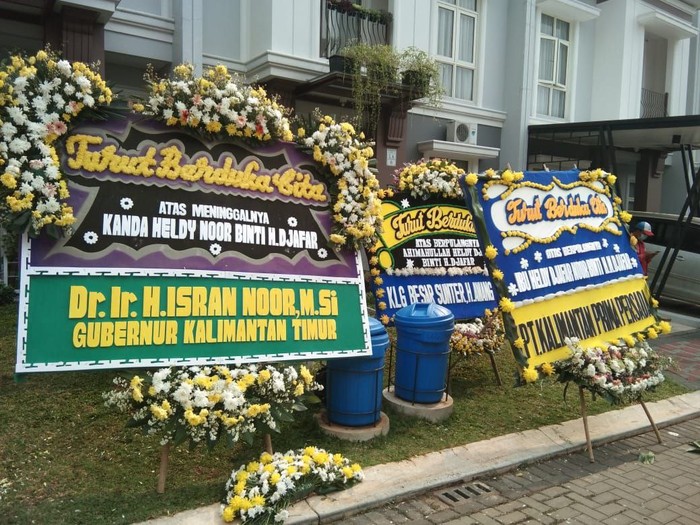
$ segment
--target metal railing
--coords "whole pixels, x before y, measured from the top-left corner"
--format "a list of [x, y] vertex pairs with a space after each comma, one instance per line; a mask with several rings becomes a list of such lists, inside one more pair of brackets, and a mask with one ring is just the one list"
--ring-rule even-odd
[[652, 91], [648, 89], [642, 88], [641, 91], [641, 97], [640, 118], [647, 118], [664, 117], [668, 116], [667, 112], [668, 98], [668, 93], [661, 93]]
[[342, 48], [351, 43], [363, 43], [375, 45], [388, 44], [389, 33], [388, 28], [388, 22], [368, 12], [353, 8], [351, 3], [331, 0], [321, 0], [321, 42], [320, 49], [322, 57], [329, 57], [337, 54]]

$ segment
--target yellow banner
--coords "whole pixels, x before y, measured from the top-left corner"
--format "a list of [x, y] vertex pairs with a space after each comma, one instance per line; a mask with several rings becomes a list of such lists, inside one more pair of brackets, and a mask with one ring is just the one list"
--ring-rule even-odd
[[515, 309], [512, 313], [517, 329], [518, 335], [525, 343], [525, 350], [529, 366], [538, 366], [546, 362], [552, 362], [567, 358], [570, 353], [563, 340], [568, 337], [577, 337], [584, 347], [597, 346], [643, 330], [654, 324], [655, 319], [650, 308], [650, 293], [645, 279], [639, 278], [623, 281], [602, 287], [556, 297], [548, 300], [529, 304]]
[[467, 209], [455, 206], [444, 205], [436, 206], [415, 207], [404, 210], [392, 203], [382, 204], [383, 226], [382, 240], [387, 249], [391, 249], [398, 245], [414, 238], [438, 232], [442, 235], [449, 234], [457, 234], [475, 236], [476, 234], [471, 213]]

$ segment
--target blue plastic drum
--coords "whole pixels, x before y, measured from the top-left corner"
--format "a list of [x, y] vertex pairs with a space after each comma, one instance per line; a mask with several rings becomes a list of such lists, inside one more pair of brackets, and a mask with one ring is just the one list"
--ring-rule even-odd
[[450, 348], [449, 342], [454, 329], [454, 314], [443, 306], [433, 303], [417, 303], [406, 306], [395, 313], [395, 321], [397, 340], [397, 348], [395, 372], [395, 395], [403, 400], [415, 403], [431, 404], [440, 402], [446, 390]]
[[327, 416], [330, 423], [353, 427], [374, 425], [380, 419], [382, 399], [384, 362], [385, 354], [389, 344], [389, 338], [385, 328], [377, 319], [369, 318], [372, 352], [372, 356], [334, 359], [329, 359], [327, 363], [326, 390], [326, 406]]

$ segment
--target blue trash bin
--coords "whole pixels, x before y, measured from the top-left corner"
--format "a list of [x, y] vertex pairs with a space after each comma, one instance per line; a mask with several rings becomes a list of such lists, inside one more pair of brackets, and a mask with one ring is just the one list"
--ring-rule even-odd
[[384, 357], [389, 344], [389, 338], [385, 328], [377, 319], [370, 318], [369, 322], [371, 339], [372, 355], [349, 358], [331, 359], [327, 361], [326, 380], [326, 406], [327, 416], [330, 423], [353, 427], [374, 425], [381, 418], [381, 410], [383, 382]]
[[427, 404], [440, 402], [446, 388], [450, 349], [449, 342], [454, 329], [454, 314], [443, 306], [433, 303], [415, 303], [402, 308], [395, 313], [397, 344], [394, 393], [397, 397], [410, 402]]

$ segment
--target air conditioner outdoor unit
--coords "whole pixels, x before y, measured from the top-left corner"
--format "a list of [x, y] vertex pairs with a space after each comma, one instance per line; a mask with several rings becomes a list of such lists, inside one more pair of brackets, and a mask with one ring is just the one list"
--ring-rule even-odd
[[456, 121], [451, 121], [447, 126], [447, 140], [454, 142], [468, 144], [477, 144], [477, 131], [478, 125], [475, 123]]

